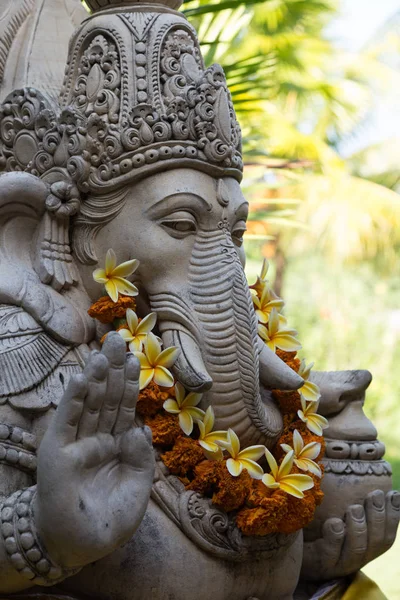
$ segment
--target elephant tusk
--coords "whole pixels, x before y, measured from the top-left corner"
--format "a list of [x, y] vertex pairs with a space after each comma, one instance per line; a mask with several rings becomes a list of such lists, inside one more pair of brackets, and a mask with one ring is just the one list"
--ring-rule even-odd
[[167, 329], [162, 332], [163, 343], [165, 347], [176, 346], [182, 351], [173, 368], [177, 380], [181, 382], [187, 390], [200, 393], [208, 391], [212, 386], [213, 382], [204, 364], [199, 346], [192, 336], [180, 329]]
[[289, 367], [273, 352], [266, 345], [259, 337], [258, 341], [260, 350], [260, 356], [259, 360], [260, 364], [260, 380], [267, 389], [294, 390], [298, 389], [303, 385], [304, 381], [298, 374]]

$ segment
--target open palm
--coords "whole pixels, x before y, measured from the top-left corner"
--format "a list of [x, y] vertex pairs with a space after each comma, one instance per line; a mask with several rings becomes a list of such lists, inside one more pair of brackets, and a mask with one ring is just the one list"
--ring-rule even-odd
[[125, 343], [117, 333], [110, 333], [101, 351], [91, 355], [82, 375], [73, 376], [52, 422], [46, 433], [39, 450], [38, 472], [37, 523], [39, 531], [52, 558], [65, 567], [83, 566], [108, 554], [128, 540], [139, 525], [147, 506], [154, 473], [154, 461], [150, 432], [134, 426], [135, 410], [139, 387], [139, 364], [135, 357], [126, 353]]

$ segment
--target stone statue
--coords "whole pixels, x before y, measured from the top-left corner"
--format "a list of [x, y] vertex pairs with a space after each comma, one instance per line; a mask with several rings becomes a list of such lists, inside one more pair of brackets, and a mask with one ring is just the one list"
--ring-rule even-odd
[[[166, 466], [149, 419], [134, 410], [151, 378], [156, 389], [168, 390], [175, 381], [175, 396], [162, 392], [165, 410], [183, 413], [180, 395], [189, 392], [192, 404], [178, 423], [191, 434], [196, 422], [208, 453], [215, 451], [206, 438], [212, 424], [224, 438], [216, 446], [215, 465], [229, 449], [232, 481], [255, 485], [248, 473], [261, 471], [259, 450], [249, 451], [244, 473], [234, 472], [241, 460], [234, 443], [263, 450], [274, 475], [272, 454], [286, 422], [272, 389], [296, 395], [309, 378], [305, 370], [293, 369], [257, 333], [257, 318], [243, 269], [245, 258], [242, 244], [248, 207], [240, 189], [242, 175], [241, 136], [223, 71], [217, 64], [205, 69], [194, 29], [178, 11], [180, 0], [87, 0], [92, 11], [71, 39], [63, 84], [57, 103], [51, 97], [51, 79], [45, 96], [39, 78], [10, 93], [0, 107], [0, 431], [1, 494], [0, 597], [26, 599], [201, 600], [208, 594], [215, 600], [282, 600], [323, 597], [328, 589], [339, 599], [356, 571], [393, 545], [399, 516], [400, 494], [391, 490], [391, 472], [375, 430], [361, 410], [371, 377], [366, 371], [311, 374], [309, 383], [321, 392], [320, 411], [326, 418], [323, 491], [326, 497], [305, 530], [248, 536], [238, 529], [234, 511], [223, 510]], [[140, 292], [121, 334], [87, 314], [100, 295], [98, 281], [102, 281], [116, 306], [120, 295], [128, 301]], [[3, 17], [20, 7], [14, 36], [37, 1], [0, 2]], [[13, 39], [3, 38], [3, 73], [14, 68], [4, 61]], [[312, 476], [301, 474], [295, 479], [308, 490]], [[275, 489], [278, 485], [267, 472], [261, 480]], [[157, 318], [157, 337], [145, 328]], [[284, 329], [291, 340], [295, 332]], [[78, 10], [73, 1], [64, 4]]]

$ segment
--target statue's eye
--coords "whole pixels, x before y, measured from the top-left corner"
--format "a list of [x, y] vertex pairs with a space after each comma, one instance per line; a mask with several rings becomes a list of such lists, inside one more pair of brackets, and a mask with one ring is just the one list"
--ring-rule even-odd
[[170, 234], [178, 237], [182, 237], [189, 234], [195, 233], [197, 230], [197, 225], [195, 220], [193, 216], [188, 213], [184, 215], [174, 215], [167, 219], [162, 219], [160, 225], [167, 230]]
[[194, 232], [196, 231], [196, 227], [194, 223], [189, 221], [182, 220], [180, 221], [176, 221], [172, 223], [173, 228], [177, 231], [184, 232]]

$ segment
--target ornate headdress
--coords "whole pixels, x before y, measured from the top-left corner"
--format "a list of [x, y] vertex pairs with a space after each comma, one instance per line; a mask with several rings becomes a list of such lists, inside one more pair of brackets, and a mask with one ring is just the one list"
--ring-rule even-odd
[[42, 281], [60, 289], [74, 284], [76, 277], [68, 240], [69, 218], [78, 212], [83, 193], [101, 196], [119, 190], [129, 183], [156, 172], [179, 167], [192, 167], [218, 177], [229, 175], [240, 181], [242, 176], [241, 136], [222, 68], [215, 64], [206, 70], [202, 59], [196, 32], [181, 13], [175, 12], [182, 0], [153, 0], [151, 4], [130, 0], [87, 0], [93, 14], [85, 20], [71, 40], [63, 87], [60, 95], [59, 106], [55, 106], [36, 89], [26, 88], [11, 93], [0, 107], [0, 171], [24, 171], [40, 178], [49, 188], [42, 232], [42, 244], [39, 270]]
[[24, 170], [43, 178], [64, 169], [80, 191], [102, 194], [153, 172], [181, 166], [191, 166], [218, 176], [229, 174], [241, 180], [242, 162], [240, 148], [240, 132], [222, 68], [216, 64], [205, 70], [195, 31], [182, 15], [174, 10], [180, 0], [148, 4], [129, 1], [93, 0], [88, 2], [94, 12], [82, 25], [71, 41], [65, 78], [60, 97], [60, 110], [54, 109], [38, 91], [30, 89], [19, 90], [9, 95], [1, 107], [0, 120], [0, 168], [7, 170]]

